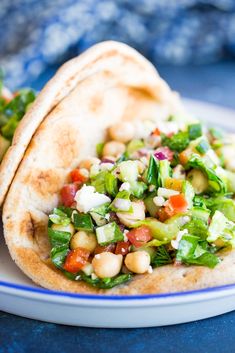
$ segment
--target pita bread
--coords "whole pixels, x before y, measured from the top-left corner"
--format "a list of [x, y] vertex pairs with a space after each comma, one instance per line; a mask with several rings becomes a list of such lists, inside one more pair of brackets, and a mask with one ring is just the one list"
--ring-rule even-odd
[[[133, 49], [122, 43], [107, 41], [94, 46], [78, 57], [71, 60], [64, 64], [47, 84], [38, 96], [36, 100], [24, 117], [15, 132], [11, 147], [8, 150], [0, 166], [0, 206], [1, 206], [18, 167], [21, 161], [33, 135], [40, 124], [49, 113], [59, 105], [76, 87], [81, 82], [92, 76], [102, 72], [107, 75], [113, 75], [115, 71], [116, 78], [120, 77], [120, 84], [126, 85], [133, 88], [137, 87], [136, 96], [133, 100], [138, 100], [138, 94], [145, 91], [156, 98], [156, 104], [151, 99], [147, 99], [149, 107], [149, 114], [157, 109], [154, 105], [158, 105], [159, 115], [165, 116], [170, 112], [182, 111], [182, 107], [176, 94], [171, 92], [166, 83], [160, 78], [152, 65], [142, 56]], [[98, 98], [93, 100], [93, 105], [99, 105]], [[100, 84], [96, 81], [95, 85]], [[144, 109], [140, 106], [141, 111]], [[145, 73], [148, 73], [145, 78]]]
[[11, 149], [4, 160], [1, 170], [1, 181], [5, 191], [1, 191], [2, 198], [8, 186], [4, 179], [9, 173], [13, 180], [4, 204], [3, 217], [5, 239], [13, 259], [26, 275], [40, 285], [50, 289], [84, 293], [129, 294], [170, 292], [182, 290], [187, 290], [234, 282], [235, 278], [234, 264], [235, 260], [235, 253], [230, 253], [216, 269], [212, 270], [203, 267], [167, 266], [154, 270], [153, 274], [137, 276], [128, 284], [106, 291], [93, 288], [84, 283], [69, 280], [51, 264], [49, 257], [50, 247], [47, 234], [48, 215], [54, 207], [58, 205], [60, 188], [67, 182], [69, 172], [84, 158], [95, 155], [95, 145], [104, 139], [107, 127], [121, 120], [150, 119], [163, 119], [172, 114], [183, 111], [181, 104], [176, 96], [159, 76], [153, 66], [137, 52], [123, 44], [112, 42], [106, 42], [93, 47], [81, 56], [70, 61], [64, 65], [42, 91], [31, 110], [24, 118], [19, 126]]

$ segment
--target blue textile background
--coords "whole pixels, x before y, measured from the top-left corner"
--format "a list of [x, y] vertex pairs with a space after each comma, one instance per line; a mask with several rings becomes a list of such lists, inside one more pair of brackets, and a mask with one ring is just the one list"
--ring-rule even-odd
[[114, 1], [104, 0], [4, 0], [0, 0], [0, 31], [1, 35], [0, 56], [0, 66], [5, 68], [8, 86], [17, 87], [29, 81], [32, 77], [36, 77], [50, 65], [59, 63], [79, 53], [91, 45], [102, 40], [113, 39], [126, 42], [136, 48], [155, 63], [172, 63], [176, 64], [195, 63], [206, 63], [219, 60], [225, 57], [235, 57], [235, 0], [118, 0]]

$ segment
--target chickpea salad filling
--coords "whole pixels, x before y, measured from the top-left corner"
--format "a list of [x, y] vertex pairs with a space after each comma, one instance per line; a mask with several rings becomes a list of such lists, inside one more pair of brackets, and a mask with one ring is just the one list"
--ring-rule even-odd
[[72, 280], [85, 282], [97, 288], [108, 289], [129, 281], [134, 275], [151, 274], [154, 268], [171, 264], [175, 266], [180, 264], [206, 266], [212, 269], [220, 262], [220, 250], [232, 250], [235, 246], [235, 136], [213, 128], [204, 127], [200, 122], [184, 123], [172, 115], [167, 121], [155, 123], [146, 120], [133, 123], [121, 122], [109, 128], [108, 133], [109, 139], [97, 145], [97, 158], [82, 160], [69, 176], [70, 182], [62, 187], [61, 194], [61, 204], [49, 215], [48, 234], [51, 246], [50, 258], [53, 264], [66, 276]]

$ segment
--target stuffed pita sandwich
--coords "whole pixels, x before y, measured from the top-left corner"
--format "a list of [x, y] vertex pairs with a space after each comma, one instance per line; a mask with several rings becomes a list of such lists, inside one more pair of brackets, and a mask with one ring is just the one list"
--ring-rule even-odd
[[4, 235], [12, 258], [25, 274], [38, 284], [49, 289], [82, 293], [135, 294], [170, 292], [190, 290], [235, 282], [234, 262], [235, 229], [234, 176], [228, 161], [223, 158], [223, 150], [228, 137], [215, 129], [203, 129], [201, 123], [188, 118], [177, 96], [160, 77], [152, 65], [134, 50], [121, 43], [105, 42], [95, 46], [63, 66], [41, 92], [29, 112], [23, 119], [16, 132], [15, 142], [2, 163], [3, 196], [9, 186], [4, 181], [8, 172], [12, 181], [3, 206]]

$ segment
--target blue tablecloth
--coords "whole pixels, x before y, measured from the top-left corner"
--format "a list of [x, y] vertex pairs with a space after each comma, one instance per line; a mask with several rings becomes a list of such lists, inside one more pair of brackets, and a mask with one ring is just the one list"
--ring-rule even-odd
[[[158, 328], [136, 329], [98, 329], [69, 327], [35, 321], [0, 312], [0, 353], [18, 353], [31, 352], [36, 353], [47, 352], [51, 353], [70, 352], [79, 352], [113, 353], [122, 351], [126, 353], [152, 353], [196, 353], [200, 352], [207, 353], [230, 353], [234, 351], [235, 335], [235, 310], [234, 312], [214, 318], [187, 324]], [[160, 66], [159, 71], [172, 87], [188, 97], [214, 102], [235, 108], [235, 62], [224, 62], [207, 66], [190, 66], [182, 67]], [[43, 84], [54, 72], [56, 68], [52, 67], [45, 72], [37, 81], [29, 83], [39, 90]]]

